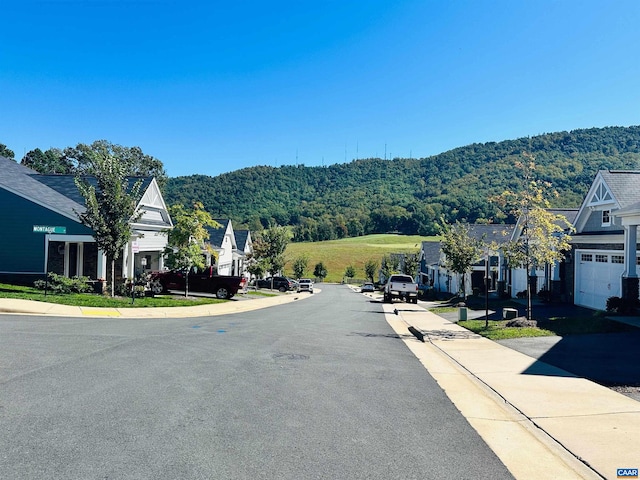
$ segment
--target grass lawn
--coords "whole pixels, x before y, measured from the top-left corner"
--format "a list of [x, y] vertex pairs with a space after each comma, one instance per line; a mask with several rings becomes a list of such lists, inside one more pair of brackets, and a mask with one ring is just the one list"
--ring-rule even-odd
[[193, 306], [198, 305], [220, 303], [226, 301], [212, 298], [196, 298], [192, 297], [186, 298], [182, 298], [172, 295], [164, 295], [146, 298], [136, 298], [132, 305], [132, 299], [128, 297], [111, 297], [95, 294], [70, 294], [56, 295], [49, 293], [45, 296], [43, 291], [31, 287], [17, 286], [5, 284], [0, 284], [0, 298], [12, 298], [37, 301], [74, 306], [119, 308], [132, 307], [136, 308], [155, 307]]
[[286, 275], [291, 275], [293, 260], [301, 255], [307, 255], [309, 259], [306, 275], [312, 276], [314, 267], [318, 262], [323, 262], [329, 274], [325, 279], [326, 282], [339, 282], [343, 280], [343, 275], [347, 266], [352, 265], [356, 272], [355, 278], [365, 279], [364, 265], [367, 260], [375, 260], [379, 266], [383, 255], [393, 253], [419, 253], [421, 242], [436, 239], [436, 237], [426, 237], [391, 234], [375, 234], [365, 236], [318, 242], [305, 242], [288, 244], [285, 254], [288, 263], [285, 268]]
[[[582, 309], [576, 309], [581, 315], [571, 316], [552, 316], [548, 318], [536, 317], [538, 327], [507, 327], [508, 320], [489, 320], [488, 327], [484, 318], [457, 322], [459, 325], [469, 330], [492, 340], [499, 340], [515, 338], [558, 335], [563, 336], [577, 334], [615, 333], [635, 330], [635, 327], [611, 320], [605, 319], [605, 312], [593, 312]], [[503, 301], [492, 301], [489, 306], [490, 310], [499, 312], [504, 307], [516, 306], [510, 299]], [[435, 307], [430, 309], [433, 313], [448, 313], [456, 311], [457, 307], [452, 306], [447, 302], [443, 302], [442, 306]], [[480, 303], [475, 307], [480, 308]]]
[[490, 320], [487, 328], [485, 325], [485, 319], [480, 320], [471, 320], [458, 322], [459, 325], [469, 330], [492, 340], [502, 340], [504, 339], [543, 336], [547, 336], [556, 335], [552, 331], [535, 327], [506, 327], [507, 321], [494, 321]]

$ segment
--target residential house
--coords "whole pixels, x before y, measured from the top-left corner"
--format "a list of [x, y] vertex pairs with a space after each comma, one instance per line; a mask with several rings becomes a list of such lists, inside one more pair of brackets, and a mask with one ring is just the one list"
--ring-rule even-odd
[[[234, 275], [234, 253], [237, 249], [236, 239], [233, 228], [232, 223], [230, 219], [222, 219], [216, 218], [215, 220], [221, 227], [207, 227], [209, 234], [209, 238], [207, 242], [214, 251], [217, 258], [215, 263], [217, 268], [218, 275]], [[209, 258], [209, 263], [214, 264]]]
[[[105, 255], [97, 247], [92, 231], [80, 222], [78, 214], [85, 211], [84, 201], [75, 184], [73, 175], [43, 175], [4, 157], [0, 157], [0, 223], [4, 231], [0, 238], [0, 280], [29, 284], [51, 272], [67, 276], [87, 276], [92, 279], [105, 280], [110, 273]], [[129, 179], [130, 185], [137, 181], [142, 181], [141, 196], [136, 207], [142, 216], [131, 225], [132, 237], [116, 264], [116, 278], [130, 278], [146, 270], [158, 270], [164, 267], [162, 253], [167, 243], [166, 231], [173, 226], [156, 180], [150, 177]], [[96, 179], [86, 178], [91, 182]]]
[[574, 223], [576, 231], [572, 237], [572, 252], [568, 263], [572, 268], [568, 285], [571, 289], [570, 293], [574, 304], [604, 311], [608, 297], [620, 297], [638, 300], [638, 280], [637, 267], [639, 260], [637, 231], [640, 224], [640, 171], [623, 171], [601, 170], [597, 174], [578, 212]]
[[250, 275], [247, 269], [248, 267], [247, 260], [249, 255], [253, 253], [253, 244], [250, 231], [248, 230], [236, 230], [235, 233], [237, 249], [234, 253], [234, 261], [235, 267], [234, 271], [239, 272], [236, 274], [242, 276], [250, 279]]
[[[470, 271], [465, 278], [465, 289], [467, 295], [472, 294], [475, 288], [481, 291], [485, 291], [485, 279], [488, 270], [489, 290], [501, 290], [505, 289], [507, 269], [505, 265], [504, 258], [499, 250], [493, 250], [491, 246], [498, 246], [509, 240], [513, 230], [513, 225], [495, 224], [469, 224], [469, 236], [482, 242], [486, 247], [482, 258], [472, 266]], [[447, 292], [453, 294], [458, 293], [462, 286], [460, 275], [451, 271], [445, 267], [445, 259], [441, 249], [441, 245], [439, 241], [422, 242], [420, 254], [421, 269], [420, 274], [420, 283], [426, 284], [433, 287], [436, 292]]]
[[[531, 282], [532, 288], [532, 292], [534, 295], [543, 289], [551, 293], [553, 298], [557, 300], [568, 300], [569, 292], [573, 290], [567, 287], [567, 280], [574, 277], [567, 273], [567, 261], [563, 260], [552, 265], [536, 266], [532, 267], [528, 273], [524, 267], [515, 267], [509, 268], [506, 275], [507, 285], [507, 291], [513, 299], [527, 290], [527, 281]], [[573, 225], [579, 209], [548, 209], [551, 214], [563, 216], [569, 224]], [[524, 231], [523, 219], [519, 218], [512, 233], [510, 240], [517, 241]], [[558, 225], [564, 230], [558, 235], [565, 235], [570, 233], [565, 222], [559, 222]]]

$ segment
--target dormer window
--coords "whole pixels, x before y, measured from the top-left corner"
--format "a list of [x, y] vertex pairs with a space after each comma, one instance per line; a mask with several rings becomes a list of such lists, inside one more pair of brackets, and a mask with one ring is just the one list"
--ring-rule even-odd
[[610, 210], [603, 210], [602, 213], [602, 226], [609, 226], [611, 225], [611, 221]]

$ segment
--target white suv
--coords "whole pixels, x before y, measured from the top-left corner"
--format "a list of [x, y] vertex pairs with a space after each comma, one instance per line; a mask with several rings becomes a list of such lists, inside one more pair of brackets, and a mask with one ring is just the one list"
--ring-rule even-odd
[[313, 293], [313, 284], [312, 280], [305, 278], [303, 278], [298, 281], [297, 290], [298, 294], [299, 293], [303, 291], [308, 291], [309, 293]]

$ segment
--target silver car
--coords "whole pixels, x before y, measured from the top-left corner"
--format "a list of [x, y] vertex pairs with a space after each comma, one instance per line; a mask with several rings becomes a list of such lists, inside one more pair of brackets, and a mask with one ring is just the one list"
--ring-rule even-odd
[[308, 293], [313, 293], [313, 283], [311, 279], [303, 278], [298, 281], [297, 290], [298, 293], [305, 291], [310, 292]]

